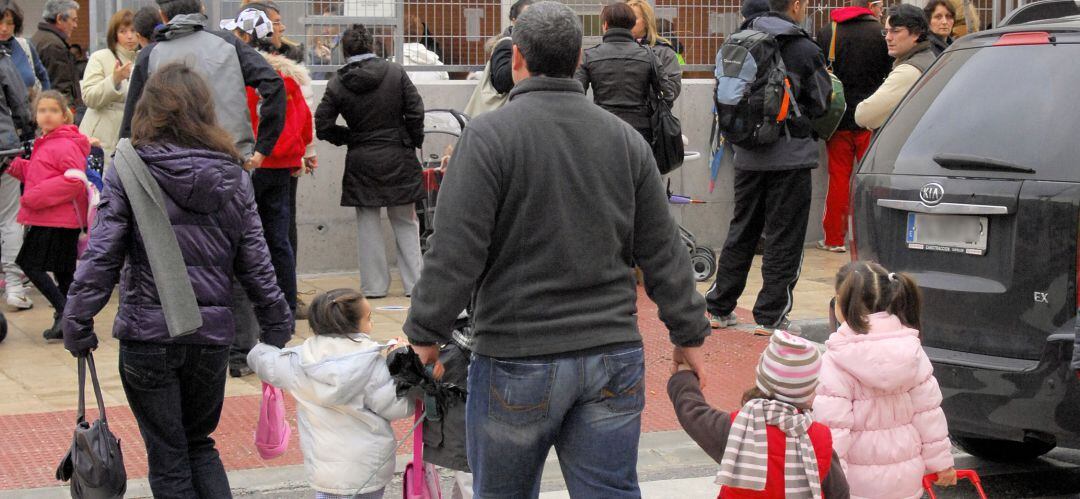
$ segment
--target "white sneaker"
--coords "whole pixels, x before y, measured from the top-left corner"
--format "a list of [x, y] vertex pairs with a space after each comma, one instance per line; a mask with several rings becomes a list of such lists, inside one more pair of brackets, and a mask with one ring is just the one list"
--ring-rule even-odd
[[838, 246], [830, 246], [826, 244], [824, 240], [819, 240], [816, 244], [816, 248], [826, 251], [836, 253], [846, 253], [846, 249], [844, 245]]
[[23, 292], [18, 293], [10, 292], [7, 295], [7, 303], [9, 306], [24, 310], [29, 309], [33, 307], [33, 301]]

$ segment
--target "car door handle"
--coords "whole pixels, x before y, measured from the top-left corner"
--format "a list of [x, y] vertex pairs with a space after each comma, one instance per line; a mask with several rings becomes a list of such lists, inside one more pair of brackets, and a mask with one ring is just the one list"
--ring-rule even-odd
[[920, 201], [888, 199], [877, 199], [877, 205], [888, 208], [919, 213], [936, 214], [971, 215], [1005, 215], [1009, 213], [1009, 208], [1005, 206], [956, 203], [945, 203], [929, 206]]

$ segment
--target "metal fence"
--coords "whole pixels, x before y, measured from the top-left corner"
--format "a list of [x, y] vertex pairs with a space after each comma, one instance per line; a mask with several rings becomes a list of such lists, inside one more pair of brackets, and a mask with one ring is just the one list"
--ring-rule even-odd
[[[305, 60], [316, 77], [324, 77], [343, 63], [338, 41], [341, 33], [354, 23], [362, 23], [374, 33], [377, 54], [410, 65], [410, 71], [445, 71], [459, 74], [482, 69], [495, 39], [509, 24], [507, 17], [512, 0], [275, 0], [281, 11], [288, 41], [304, 46]], [[739, 12], [740, 0], [653, 0], [661, 33], [677, 45], [685, 60], [684, 72], [711, 71], [724, 36], [737, 30], [741, 20]], [[91, 37], [94, 48], [103, 47], [108, 18], [119, 8], [137, 9], [144, 5], [153, 5], [153, 0], [92, 0]], [[584, 29], [586, 47], [599, 43], [602, 34], [599, 17], [601, 8], [608, 0], [562, 0], [579, 15]], [[994, 23], [1015, 7], [1024, 4], [1028, 0], [971, 0], [980, 18], [981, 28]], [[846, 5], [846, 0], [820, 0], [811, 4], [805, 26], [812, 34], [828, 23], [831, 10]], [[241, 7], [241, 0], [206, 0], [206, 11], [213, 27], [223, 18], [235, 15]], [[438, 64], [417, 55], [438, 54]], [[913, 0], [917, 5], [926, 0]]]

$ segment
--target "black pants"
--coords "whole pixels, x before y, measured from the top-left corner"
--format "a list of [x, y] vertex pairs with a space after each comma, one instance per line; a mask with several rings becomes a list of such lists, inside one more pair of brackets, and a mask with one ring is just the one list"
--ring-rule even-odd
[[764, 234], [765, 246], [761, 271], [763, 284], [752, 311], [757, 325], [774, 326], [783, 321], [793, 305], [793, 291], [800, 273], [811, 199], [811, 169], [761, 172], [736, 169], [734, 179], [735, 207], [727, 238], [720, 256], [715, 282], [706, 296], [709, 313], [725, 316], [733, 311], [744, 289], [759, 238]]
[[228, 346], [193, 345], [153, 343], [121, 340], [120, 344], [119, 367], [123, 387], [145, 443], [148, 456], [150, 486], [155, 498], [231, 498], [230, 488], [225, 470], [210, 434], [217, 428], [223, 405], [228, 353]]
[[66, 297], [70, 287], [73, 282], [73, 273], [69, 272], [54, 272], [56, 280], [49, 276], [48, 272], [39, 270], [24, 269], [25, 274], [33, 284], [43, 295], [54, 309], [54, 315], [61, 315], [66, 305]]
[[297, 218], [297, 199], [298, 183], [299, 177], [292, 176], [290, 179], [290, 188], [289, 192], [290, 200], [290, 211], [289, 238], [290, 244], [293, 249], [294, 263], [298, 258], [298, 237], [296, 220]]
[[[291, 175], [289, 169], [258, 169], [251, 175], [257, 207], [278, 285], [291, 309], [295, 314], [297, 296], [295, 258], [291, 243], [290, 211], [291, 195]], [[259, 325], [251, 302], [241, 286], [234, 281], [233, 289], [233, 310], [236, 327], [231, 356], [234, 363], [241, 364], [246, 362], [247, 353], [257, 342], [259, 335]]]

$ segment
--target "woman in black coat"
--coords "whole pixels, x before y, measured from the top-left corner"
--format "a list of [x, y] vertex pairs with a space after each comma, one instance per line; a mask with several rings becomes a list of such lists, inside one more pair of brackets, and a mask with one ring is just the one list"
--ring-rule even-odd
[[[331, 79], [315, 114], [316, 133], [319, 139], [348, 147], [342, 189], [341, 205], [357, 207], [361, 288], [367, 299], [387, 296], [390, 281], [380, 221], [381, 208], [385, 206], [396, 238], [398, 265], [401, 273], [405, 296], [410, 296], [412, 288], [419, 276], [421, 260], [418, 223], [413, 203], [423, 198], [422, 173], [415, 149], [423, 143], [424, 109], [421, 97], [401, 66], [378, 58], [372, 53], [373, 39], [364, 26], [357, 24], [343, 34], [340, 43], [347, 62]], [[339, 115], [344, 117], [347, 127], [335, 124]]]

